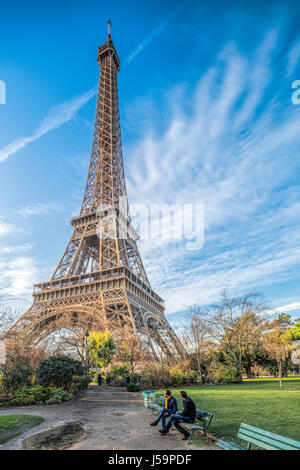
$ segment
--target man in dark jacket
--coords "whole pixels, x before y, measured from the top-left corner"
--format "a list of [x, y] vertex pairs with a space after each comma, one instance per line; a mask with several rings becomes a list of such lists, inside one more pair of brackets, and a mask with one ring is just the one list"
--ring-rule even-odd
[[164, 435], [168, 433], [173, 423], [175, 428], [184, 435], [183, 440], [188, 439], [190, 434], [178, 423], [182, 422], [189, 423], [194, 423], [196, 415], [196, 408], [195, 404], [192, 399], [188, 397], [185, 391], [181, 391], [180, 394], [183, 401], [183, 411], [173, 414], [172, 414], [171, 418], [168, 423], [165, 430], [160, 434]]
[[160, 419], [162, 422], [162, 429], [159, 431], [162, 432], [166, 430], [166, 418], [176, 413], [178, 408], [177, 407], [177, 400], [171, 395], [171, 391], [167, 389], [164, 393], [165, 401], [164, 407], [162, 411], [160, 413], [155, 421], [150, 424], [151, 426], [155, 426], [159, 423]]

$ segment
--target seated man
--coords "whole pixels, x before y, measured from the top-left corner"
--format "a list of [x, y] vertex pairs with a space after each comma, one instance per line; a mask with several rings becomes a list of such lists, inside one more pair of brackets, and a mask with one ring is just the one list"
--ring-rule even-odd
[[188, 397], [186, 391], [181, 391], [180, 394], [183, 401], [183, 411], [173, 414], [166, 427], [161, 434], [166, 435], [169, 431], [173, 423], [175, 428], [184, 435], [183, 440], [189, 439], [190, 434], [178, 423], [182, 422], [189, 423], [194, 423], [196, 415], [196, 408], [195, 404], [192, 399]]
[[165, 402], [163, 410], [160, 413], [155, 421], [151, 423], [151, 426], [155, 426], [160, 422], [158, 421], [162, 420], [162, 428], [159, 432], [166, 430], [166, 421], [165, 421], [167, 417], [172, 415], [177, 412], [177, 400], [171, 395], [171, 391], [167, 389], [164, 393], [165, 398]]

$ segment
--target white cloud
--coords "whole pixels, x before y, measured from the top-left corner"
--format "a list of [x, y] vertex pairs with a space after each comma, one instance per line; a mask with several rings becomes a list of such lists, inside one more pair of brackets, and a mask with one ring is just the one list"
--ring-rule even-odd
[[11, 296], [28, 296], [32, 293], [33, 283], [38, 281], [39, 270], [36, 264], [36, 260], [32, 257], [26, 256], [21, 256], [4, 262], [0, 262], [1, 277], [4, 283], [8, 285], [8, 291]]
[[[203, 203], [205, 207], [205, 243], [202, 251], [189, 253], [184, 249], [185, 242], [141, 240], [140, 247], [150, 280], [161, 295], [165, 298], [168, 313], [179, 311], [194, 303], [205, 304], [215, 301], [221, 289], [228, 287], [239, 291], [249, 289], [262, 290], [265, 286], [278, 285], [283, 281], [296, 278], [300, 261], [300, 225], [299, 186], [292, 182], [299, 169], [300, 122], [294, 106], [282, 111], [273, 90], [272, 101], [264, 101], [265, 93], [272, 84], [273, 74], [271, 66], [272, 54], [276, 53], [277, 33], [274, 29], [266, 37], [258, 51], [254, 51], [251, 61], [241, 54], [231, 45], [225, 47], [214, 67], [206, 71], [199, 81], [192, 98], [192, 109], [186, 110], [188, 101], [172, 94], [173, 104], [168, 108], [169, 122], [166, 130], [151, 128], [128, 153], [131, 158], [128, 165], [128, 185], [130, 200], [149, 206], [154, 202], [169, 203]], [[218, 94], [211, 93], [217, 86]]]
[[96, 88], [93, 88], [88, 91], [67, 101], [55, 106], [51, 107], [47, 115], [44, 119], [30, 136], [20, 138], [8, 144], [1, 149], [0, 150], [0, 162], [2, 162], [18, 151], [25, 147], [30, 143], [38, 139], [50, 131], [59, 127], [73, 118], [77, 111], [89, 101], [97, 92]]
[[3, 236], [5, 236], [14, 233], [18, 233], [23, 232], [23, 229], [14, 225], [3, 221], [3, 217], [0, 216], [0, 237]]
[[273, 309], [277, 312], [283, 312], [283, 313], [287, 312], [300, 310], [300, 302], [295, 302], [290, 304], [289, 304], [281, 306], [282, 307], [278, 307], [275, 309]]
[[21, 216], [25, 218], [32, 216], [39, 215], [45, 215], [51, 212], [60, 210], [60, 206], [56, 203], [52, 202], [48, 203], [35, 203], [31, 205], [28, 205], [19, 210], [18, 213]]
[[31, 251], [34, 245], [35, 244], [30, 243], [26, 243], [21, 245], [7, 246], [0, 246], [0, 253], [5, 254], [10, 254], [15, 253], [26, 252]]
[[288, 56], [287, 75], [290, 76], [293, 74], [296, 68], [299, 64], [300, 60], [300, 42], [298, 42], [294, 44]]
[[13, 226], [8, 224], [0, 220], [0, 236], [3, 235], [5, 235], [9, 233], [13, 232]]

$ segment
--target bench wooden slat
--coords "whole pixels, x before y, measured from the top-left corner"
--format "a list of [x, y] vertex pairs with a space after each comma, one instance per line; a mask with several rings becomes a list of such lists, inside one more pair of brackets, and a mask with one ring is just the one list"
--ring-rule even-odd
[[162, 396], [160, 396], [158, 402], [159, 403], [150, 403], [148, 404], [148, 408], [150, 408], [160, 412], [163, 408], [164, 402], [164, 397]]
[[156, 404], [152, 403], [151, 403], [147, 406], [150, 408], [151, 408], [155, 409], [159, 411], [162, 410], [162, 407]]
[[300, 442], [274, 433], [269, 431], [266, 431], [260, 428], [255, 427], [244, 423], [241, 423], [239, 430], [238, 437], [240, 437], [239, 434], [247, 436], [253, 437], [259, 440], [261, 438], [262, 442], [273, 443], [275, 448], [277, 447], [289, 450], [296, 450], [300, 449]]
[[[247, 436], [247, 435], [244, 436], [240, 434], [239, 433], [238, 437], [248, 442], [266, 450], [282, 450], [282, 449], [286, 450], [285, 448], [280, 446], [276, 446], [272, 443], [268, 443], [266, 440], [261, 440], [260, 438], [256, 438], [251, 436]], [[294, 450], [290, 448], [289, 450]]]
[[232, 442], [218, 441], [217, 440], [216, 445], [226, 450], [248, 450], [244, 448], [235, 443]]
[[196, 424], [190, 423], [180, 423], [181, 426], [188, 428], [192, 430], [192, 429], [195, 430], [204, 430], [204, 427]]

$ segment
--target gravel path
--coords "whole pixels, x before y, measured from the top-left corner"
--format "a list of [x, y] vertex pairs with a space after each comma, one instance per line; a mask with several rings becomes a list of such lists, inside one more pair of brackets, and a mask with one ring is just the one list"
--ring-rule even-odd
[[73, 402], [60, 405], [20, 407], [0, 410], [0, 415], [13, 414], [29, 414], [40, 415], [45, 419], [44, 423], [30, 430], [0, 446], [0, 450], [11, 449], [16, 450], [21, 449], [22, 440], [37, 433], [68, 422], [76, 422], [81, 423], [86, 432], [83, 438], [68, 449], [81, 450], [104, 450], [141, 450], [145, 449], [154, 450], [184, 450], [217, 449], [214, 445], [207, 446], [206, 442], [203, 446], [188, 445], [174, 428], [167, 436], [160, 436], [159, 427], [154, 428], [150, 426], [150, 422], [154, 419], [149, 410], [144, 408], [143, 402], [138, 398], [136, 393], [130, 393], [123, 389], [110, 387], [108, 388], [91, 385], [81, 398]]

